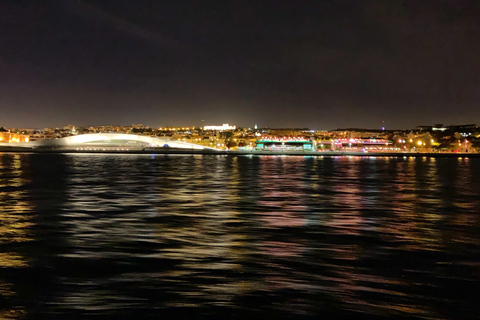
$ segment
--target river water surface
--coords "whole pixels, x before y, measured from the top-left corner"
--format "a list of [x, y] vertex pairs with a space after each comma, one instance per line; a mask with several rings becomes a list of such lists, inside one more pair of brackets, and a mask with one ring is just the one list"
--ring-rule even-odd
[[114, 319], [215, 318], [246, 319], [254, 316], [276, 318], [326, 318], [360, 317], [367, 318], [476, 319], [480, 314], [480, 159], [466, 158], [322, 157], [178, 155], [24, 154], [0, 154], [0, 319], [90, 319], [110, 317]]

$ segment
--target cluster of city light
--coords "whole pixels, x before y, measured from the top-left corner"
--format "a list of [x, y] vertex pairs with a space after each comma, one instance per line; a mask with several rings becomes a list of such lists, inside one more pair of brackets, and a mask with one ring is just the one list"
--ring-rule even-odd
[[172, 131], [189, 130], [193, 130], [196, 128], [194, 127], [177, 127], [179, 128], [173, 127], [164, 127], [166, 128], [159, 127], [158, 130], [163, 131]]
[[378, 147], [374, 146], [376, 147], [365, 147], [364, 149], [369, 151], [373, 150], [390, 151], [399, 151], [399, 148], [391, 147]]
[[384, 143], [387, 141], [384, 139], [379, 139], [371, 138], [367, 139], [357, 138], [342, 138], [338, 139], [335, 139], [335, 141], [344, 142], [358, 143], [371, 142], [376, 143], [381, 142], [379, 143]]
[[285, 137], [267, 136], [265, 136], [260, 138], [260, 140], [267, 141], [280, 141], [278, 142], [287, 141], [306, 141], [305, 137], [289, 137], [283, 136]]
[[[425, 146], [426, 144], [427, 143], [421, 140], [419, 140], [416, 142], [418, 146], [423, 146], [421, 145]], [[400, 144], [404, 144], [407, 142], [403, 139], [399, 139], [398, 142]], [[436, 142], [432, 139], [431, 138], [430, 143], [434, 144]], [[413, 139], [410, 139], [409, 142], [412, 143], [413, 143]]]
[[348, 143], [353, 144], [351, 143], [372, 144], [383, 144], [388, 145], [388, 141], [384, 139], [367, 139], [351, 138], [349, 139], [345, 138], [341, 138], [339, 139], [335, 139], [335, 143], [337, 144]]

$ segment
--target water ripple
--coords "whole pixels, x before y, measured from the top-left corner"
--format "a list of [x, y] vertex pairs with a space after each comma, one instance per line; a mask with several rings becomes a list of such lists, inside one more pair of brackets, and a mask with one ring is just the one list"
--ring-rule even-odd
[[108, 316], [119, 319], [194, 316], [242, 318], [254, 315], [284, 317], [386, 317], [434, 319], [475, 318], [480, 315], [477, 292], [480, 278], [480, 159], [319, 157], [286, 157], [274, 156], [238, 157], [220, 156], [0, 154], [0, 317], [38, 319]]

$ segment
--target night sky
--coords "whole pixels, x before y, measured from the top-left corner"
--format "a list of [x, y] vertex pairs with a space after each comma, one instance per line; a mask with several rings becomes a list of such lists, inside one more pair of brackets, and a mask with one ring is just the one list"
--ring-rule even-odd
[[423, 1], [380, 0], [376, 1], [279, 1], [113, 1], [74, 0], [56, 1], [4, 1], [0, 1], [0, 126], [41, 128], [75, 124], [79, 126], [140, 123], [154, 127], [162, 126], [232, 124], [249, 127], [308, 127], [312, 129], [331, 129], [349, 127], [380, 128], [384, 119], [386, 128], [411, 128], [419, 125], [480, 123], [480, 1]]

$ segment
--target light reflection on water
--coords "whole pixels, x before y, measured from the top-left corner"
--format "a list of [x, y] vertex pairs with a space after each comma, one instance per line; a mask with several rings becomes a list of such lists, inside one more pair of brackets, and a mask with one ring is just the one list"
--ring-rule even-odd
[[251, 315], [344, 317], [349, 316], [389, 316], [429, 318], [474, 318], [479, 314], [478, 299], [480, 242], [480, 159], [330, 157], [276, 157], [94, 155], [0, 154], [0, 317], [46, 319], [54, 317], [110, 315], [119, 318], [191, 315], [216, 315], [242, 318]]

